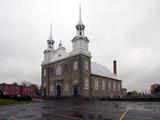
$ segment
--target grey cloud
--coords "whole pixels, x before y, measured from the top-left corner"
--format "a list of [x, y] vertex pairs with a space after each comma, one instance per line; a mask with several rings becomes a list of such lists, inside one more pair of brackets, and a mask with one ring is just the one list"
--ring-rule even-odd
[[[159, 7], [160, 3], [159, 0], [125, 0], [121, 1], [117, 0], [108, 0], [110, 1], [102, 0], [101, 1], [92, 0], [83, 1], [82, 6], [82, 20], [86, 26], [85, 33], [88, 37], [90, 41], [89, 45], [92, 56], [92, 60], [107, 66], [112, 70], [112, 60], [117, 58], [118, 64], [118, 74], [121, 79], [123, 79], [123, 85], [130, 90], [136, 89], [140, 91], [143, 89], [149, 90], [150, 84], [159, 82], [160, 78], [158, 74], [160, 66], [159, 44], [160, 24], [160, 11]], [[75, 34], [75, 26], [78, 19], [78, 3], [73, 0], [67, 0], [69, 1], [61, 0], [57, 1], [47, 0], [32, 1], [32, 0], [25, 1], [25, 0], [18, 1], [13, 2], [9, 0], [0, 2], [0, 69], [0, 82], [8, 82], [10, 83], [18, 80], [23, 81], [29, 80], [31, 82], [40, 84], [41, 80], [41, 62], [43, 58], [43, 51], [46, 47], [46, 43], [49, 32], [49, 23], [53, 21], [53, 37], [56, 42], [55, 47], [57, 46], [61, 39], [64, 46], [70, 51], [72, 47], [71, 44], [71, 40]]]

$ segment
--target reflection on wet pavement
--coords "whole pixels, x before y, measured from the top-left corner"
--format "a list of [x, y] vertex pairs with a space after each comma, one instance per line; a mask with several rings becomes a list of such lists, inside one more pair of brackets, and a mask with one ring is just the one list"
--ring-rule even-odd
[[75, 112], [72, 114], [70, 115], [72, 116], [83, 119], [84, 120], [113, 120], [111, 119], [103, 117], [101, 114], [86, 114], [88, 113], [83, 114], [79, 112]]
[[160, 103], [158, 102], [151, 103], [139, 102], [122, 102], [102, 101], [81, 101], [77, 102], [69, 101], [62, 101], [64, 100], [59, 101], [49, 100], [51, 101], [46, 101], [38, 103], [26, 104], [16, 105], [4, 106], [0, 106], [0, 120], [119, 120], [119, 119], [122, 115], [124, 111], [129, 110], [128, 114], [127, 112], [126, 120], [160, 120], [160, 114], [159, 116], [160, 110]]

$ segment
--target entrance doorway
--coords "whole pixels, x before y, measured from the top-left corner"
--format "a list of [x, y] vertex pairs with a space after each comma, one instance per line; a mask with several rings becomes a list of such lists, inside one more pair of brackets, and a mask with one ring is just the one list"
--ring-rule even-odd
[[57, 98], [61, 97], [61, 86], [59, 85], [57, 85], [56, 90], [56, 94], [57, 92], [56, 96]]
[[77, 86], [75, 86], [74, 89], [74, 97], [78, 97], [79, 95], [79, 91]]

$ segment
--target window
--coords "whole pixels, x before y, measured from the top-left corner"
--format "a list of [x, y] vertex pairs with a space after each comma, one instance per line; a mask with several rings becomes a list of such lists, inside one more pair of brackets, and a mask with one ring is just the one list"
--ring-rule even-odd
[[62, 66], [57, 66], [56, 71], [56, 75], [61, 75], [62, 70], [61, 67]]
[[105, 90], [106, 84], [105, 86], [105, 81], [103, 79], [102, 84], [102, 90]]
[[78, 83], [78, 79], [74, 79], [73, 83], [76, 84]]
[[64, 88], [65, 92], [67, 92], [69, 91], [69, 84], [66, 83], [64, 87], [65, 89]]
[[43, 76], [46, 76], [46, 69], [43, 69]]
[[86, 60], [84, 63], [84, 69], [87, 70], [88, 70], [88, 62]]
[[95, 90], [98, 90], [98, 86], [99, 88], [98, 84], [99, 84], [97, 79], [96, 81], [95, 79]]
[[118, 84], [118, 90], [120, 91], [121, 90], [121, 86], [119, 82]]
[[46, 87], [46, 83], [44, 81], [43, 83], [43, 87], [45, 88]]
[[116, 84], [117, 83], [113, 82], [113, 89], [115, 92], [116, 88]]
[[67, 73], [68, 71], [68, 65], [66, 64], [64, 64], [64, 72]]
[[86, 90], [89, 89], [89, 81], [87, 77], [84, 82], [85, 88]]
[[108, 81], [108, 89], [111, 90], [111, 83], [112, 82]]
[[78, 63], [79, 62], [75, 61], [73, 67], [74, 65], [74, 71], [77, 70], [78, 70]]
[[82, 35], [82, 31], [80, 31], [80, 35]]
[[54, 88], [54, 86], [52, 85], [50, 85], [50, 92], [53, 92]]

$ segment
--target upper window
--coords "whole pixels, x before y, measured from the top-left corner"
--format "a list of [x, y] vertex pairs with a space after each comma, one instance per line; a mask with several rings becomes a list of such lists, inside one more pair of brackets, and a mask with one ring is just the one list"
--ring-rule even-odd
[[64, 87], [66, 89], [64, 89], [67, 93], [69, 90], [69, 84], [66, 83]]
[[43, 82], [43, 87], [46, 88], [46, 84], [47, 83]]
[[50, 85], [50, 92], [54, 92], [54, 86], [52, 85]]
[[99, 82], [96, 78], [95, 81], [95, 90], [98, 90], [99, 84], [98, 86], [99, 83], [97, 82]]
[[106, 86], [104, 79], [102, 82], [102, 90], [105, 90]]
[[74, 70], [78, 70], [78, 62], [76, 60], [73, 65], [74, 66]]
[[46, 76], [46, 69], [43, 69], [43, 76]]
[[118, 85], [118, 90], [121, 90], [121, 86], [119, 82]]
[[78, 83], [78, 79], [74, 79], [73, 83], [76, 84]]
[[116, 88], [116, 83], [114, 81], [113, 85], [113, 89], [115, 92]]
[[108, 81], [108, 89], [111, 90], [111, 83], [112, 82]]
[[61, 75], [62, 70], [61, 66], [57, 66], [56, 71], [56, 75]]
[[89, 89], [89, 81], [87, 77], [84, 82], [85, 88], [86, 90]]
[[84, 63], [84, 69], [87, 70], [88, 70], [88, 62], [86, 60]]

